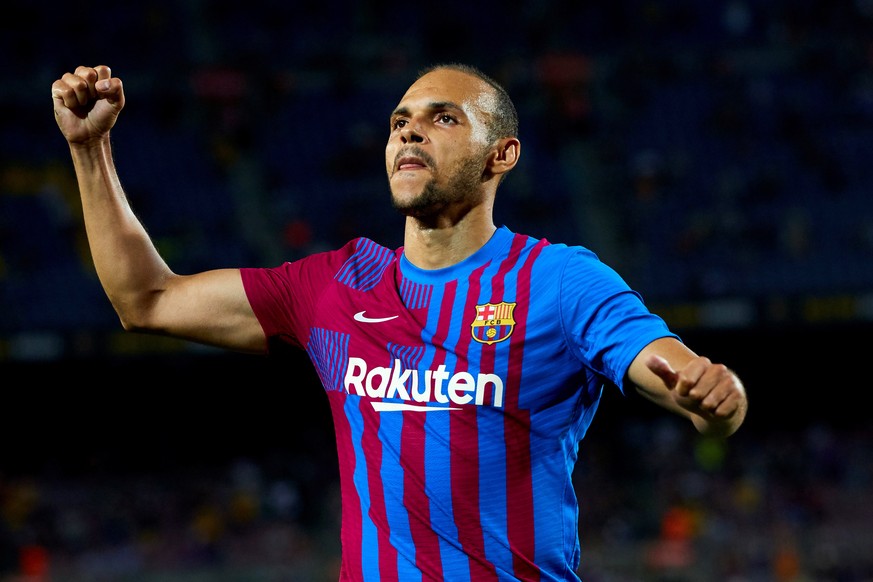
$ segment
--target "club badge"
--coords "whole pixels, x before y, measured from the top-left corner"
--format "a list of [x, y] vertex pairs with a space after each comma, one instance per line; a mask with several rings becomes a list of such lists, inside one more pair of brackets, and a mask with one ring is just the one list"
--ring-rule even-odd
[[517, 303], [502, 302], [495, 304], [489, 303], [482, 305], [476, 305], [476, 315], [471, 327], [472, 338], [477, 341], [488, 345], [503, 341], [511, 336], [516, 322], [513, 318], [513, 312]]

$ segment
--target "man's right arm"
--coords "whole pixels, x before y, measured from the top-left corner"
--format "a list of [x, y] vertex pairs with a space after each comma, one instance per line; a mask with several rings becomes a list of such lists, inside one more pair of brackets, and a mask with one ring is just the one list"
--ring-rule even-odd
[[54, 82], [52, 92], [56, 122], [68, 142], [79, 186], [88, 241], [98, 277], [125, 329], [172, 336], [240, 351], [265, 352], [266, 344], [264, 334], [248, 302], [238, 269], [222, 269], [191, 275], [179, 275], [173, 272], [159, 254], [143, 226], [133, 212], [125, 195], [115, 168], [110, 143], [110, 131], [123, 107], [125, 99], [121, 79], [112, 77], [109, 67], [100, 66], [95, 68], [81, 67]]

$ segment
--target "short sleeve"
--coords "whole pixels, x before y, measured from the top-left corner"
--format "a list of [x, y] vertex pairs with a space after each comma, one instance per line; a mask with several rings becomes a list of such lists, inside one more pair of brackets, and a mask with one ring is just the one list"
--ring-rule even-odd
[[598, 259], [596, 255], [581, 247], [567, 261], [561, 277], [561, 315], [567, 341], [575, 355], [588, 367], [607, 378], [624, 391], [624, 378], [632, 361], [646, 345], [659, 338], [666, 337], [680, 338], [669, 329], [665, 321], [646, 307], [640, 294], [631, 288], [616, 271]]

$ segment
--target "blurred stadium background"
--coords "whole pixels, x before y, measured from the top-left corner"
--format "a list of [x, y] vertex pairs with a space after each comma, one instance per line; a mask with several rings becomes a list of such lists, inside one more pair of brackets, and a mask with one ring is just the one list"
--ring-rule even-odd
[[365, 235], [391, 246], [399, 246], [403, 221], [390, 210], [382, 163], [388, 113], [421, 66], [455, 59], [479, 66], [505, 84], [521, 110], [522, 163], [500, 190], [496, 219], [517, 231], [590, 247], [619, 270], [695, 349], [732, 365], [747, 381], [751, 403], [748, 424], [725, 444], [699, 438], [689, 427], [631, 398], [609, 393], [581, 449], [577, 475], [585, 581], [873, 581], [873, 436], [866, 406], [873, 320], [873, 1], [621, 0], [599, 5], [558, 0], [458, 6], [341, 2], [154, 2], [125, 4], [86, 0], [68, 4], [15, 3], [18, 16], [0, 18], [0, 105], [0, 581], [319, 581], [337, 579], [338, 488], [330, 418], [315, 376], [301, 353], [272, 361], [123, 333], [95, 277], [86, 248], [76, 187], [65, 143], [53, 121], [49, 91], [51, 81], [80, 64], [108, 64], [124, 81], [129, 102], [113, 135], [119, 171], [131, 201], [169, 262], [180, 273], [221, 266], [273, 265]]

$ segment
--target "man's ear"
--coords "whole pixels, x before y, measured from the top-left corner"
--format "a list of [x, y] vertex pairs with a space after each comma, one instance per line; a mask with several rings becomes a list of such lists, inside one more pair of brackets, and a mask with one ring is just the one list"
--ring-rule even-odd
[[509, 137], [499, 139], [488, 159], [486, 169], [493, 175], [499, 176], [508, 172], [516, 166], [520, 156], [520, 141], [514, 137]]

